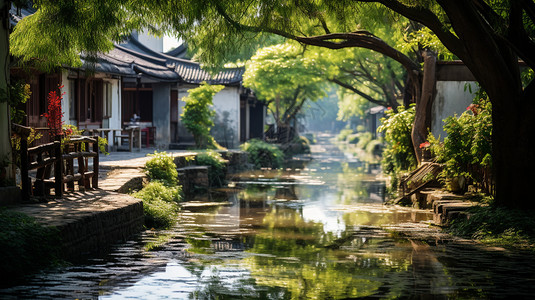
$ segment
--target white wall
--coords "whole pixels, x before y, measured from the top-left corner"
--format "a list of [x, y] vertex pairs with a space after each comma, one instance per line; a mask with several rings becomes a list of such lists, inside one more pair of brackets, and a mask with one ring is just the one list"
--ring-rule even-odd
[[[232, 132], [228, 134], [233, 137], [227, 144], [218, 139], [219, 135], [215, 136], [216, 140], [223, 146], [228, 146], [236, 149], [239, 145], [240, 131], [239, 132], [240, 124], [240, 99], [238, 87], [226, 87], [216, 94], [213, 99], [213, 108], [218, 116], [219, 119], [222, 120], [225, 112], [227, 112], [229, 122], [226, 124]], [[179, 114], [183, 114], [185, 103], [182, 98], [188, 95], [187, 90], [198, 86], [180, 86], [178, 95], [179, 103]], [[186, 130], [182, 124], [179, 124], [179, 141], [188, 141], [190, 135]], [[215, 128], [219, 125], [216, 124], [212, 129], [212, 133], [221, 128]]]
[[[472, 102], [475, 93], [478, 89], [476, 82], [466, 81], [436, 81], [436, 95], [432, 107], [433, 116], [431, 130], [434, 136], [443, 140], [446, 135], [445, 131], [443, 129], [444, 122], [442, 121], [447, 117], [456, 115], [458, 116], [463, 113]], [[471, 93], [467, 85], [471, 85]]]
[[214, 108], [220, 120], [224, 119], [223, 118], [223, 113], [227, 111], [229, 122], [225, 124], [233, 131], [233, 138], [230, 146], [228, 147], [236, 148], [239, 146], [240, 110], [240, 102], [239, 91], [237, 87], [224, 87], [226, 88], [219, 92], [215, 95], [213, 100]]
[[[120, 79], [103, 78], [103, 82], [108, 82], [112, 84], [112, 113], [111, 118], [103, 121], [102, 128], [122, 128], [121, 121], [121, 88], [120, 90], [121, 83]], [[70, 111], [69, 100], [71, 96], [71, 89], [70, 84], [74, 83], [68, 79], [68, 71], [63, 69], [62, 74], [62, 83], [63, 87], [61, 93], [63, 94], [62, 99], [62, 110], [64, 114], [62, 119], [65, 124], [73, 125], [77, 126], [76, 120], [70, 120]], [[108, 141], [109, 145], [113, 145], [112, 135], [110, 134]], [[105, 74], [96, 74], [97, 77], [103, 77]]]

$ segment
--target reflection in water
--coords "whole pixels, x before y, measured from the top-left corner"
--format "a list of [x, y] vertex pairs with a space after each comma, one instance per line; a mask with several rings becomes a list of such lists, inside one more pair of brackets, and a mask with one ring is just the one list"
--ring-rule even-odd
[[344, 156], [324, 143], [314, 147], [314, 161], [299, 170], [251, 172], [237, 176], [229, 189], [219, 199], [213, 195], [207, 201], [186, 201], [176, 227], [164, 233], [170, 241], [149, 253], [143, 251], [143, 245], [159, 239], [146, 231], [140, 239], [119, 247], [107, 257], [90, 260], [86, 265], [66, 267], [30, 278], [27, 284], [0, 291], [0, 297], [44, 298], [159, 299], [167, 298], [178, 299], [347, 299], [406, 298], [410, 299], [445, 298], [504, 298], [510, 295], [525, 299], [534, 293], [535, 259], [530, 255], [491, 252], [487, 249], [438, 241], [421, 241], [395, 237], [380, 228], [384, 225], [426, 221], [432, 218], [430, 212], [384, 206], [384, 184], [374, 180], [374, 176], [356, 171], [355, 163], [347, 164]]

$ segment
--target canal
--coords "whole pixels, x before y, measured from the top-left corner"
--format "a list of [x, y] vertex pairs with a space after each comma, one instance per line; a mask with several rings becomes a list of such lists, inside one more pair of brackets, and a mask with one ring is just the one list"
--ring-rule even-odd
[[431, 212], [384, 205], [384, 183], [377, 179], [377, 174], [341, 152], [324, 137], [314, 145], [310, 161], [284, 170], [266, 170], [236, 174], [227, 188], [185, 201], [176, 226], [165, 232], [146, 231], [130, 241], [117, 246], [107, 255], [90, 259], [82, 263], [48, 270], [27, 279], [24, 284], [0, 290], [1, 299], [314, 299], [462, 299], [531, 298], [535, 293], [535, 260], [532, 254], [496, 249], [427, 234], [423, 239], [416, 239], [384, 229], [398, 226], [427, 229], [432, 218]]

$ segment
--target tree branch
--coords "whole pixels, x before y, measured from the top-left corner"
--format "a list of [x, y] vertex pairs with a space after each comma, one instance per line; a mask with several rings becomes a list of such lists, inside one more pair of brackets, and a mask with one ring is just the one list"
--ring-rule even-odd
[[387, 106], [390, 104], [387, 102], [375, 99], [372, 97], [364, 93], [350, 85], [343, 82], [335, 78], [333, 78], [328, 80], [332, 82], [357, 94], [367, 100], [375, 104], [383, 106]]
[[407, 56], [389, 45], [381, 39], [366, 31], [359, 31], [347, 33], [328, 33], [324, 35], [305, 37], [307, 36], [299, 36], [277, 29], [270, 27], [255, 26], [245, 25], [240, 23], [227, 14], [223, 7], [220, 4], [218, 0], [213, 2], [218, 13], [230, 24], [239, 30], [245, 30], [253, 32], [264, 32], [271, 33], [297, 41], [304, 44], [322, 47], [332, 49], [339, 49], [353, 47], [366, 48], [383, 54], [397, 61], [410, 72], [420, 72], [420, 66]]
[[461, 41], [447, 29], [433, 12], [420, 6], [408, 6], [397, 1], [393, 0], [359, 0], [362, 2], [377, 2], [410, 19], [418, 22], [424, 25], [433, 31], [445, 46], [453, 53], [457, 54], [458, 56], [462, 56], [466, 55], [466, 51]]

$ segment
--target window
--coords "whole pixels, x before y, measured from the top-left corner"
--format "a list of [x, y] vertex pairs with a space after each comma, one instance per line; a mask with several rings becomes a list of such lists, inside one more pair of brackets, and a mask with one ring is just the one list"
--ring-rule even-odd
[[103, 118], [111, 118], [112, 114], [112, 83], [108, 82], [104, 82], [104, 86], [103, 93], [104, 93], [103, 98]]
[[68, 101], [69, 109], [69, 119], [72, 120], [76, 120], [77, 118], [77, 112], [76, 108], [77, 102], [76, 100], [78, 95], [77, 94], [77, 90], [78, 81], [76, 80], [71, 79], [70, 81], [69, 79], [69, 97]]

